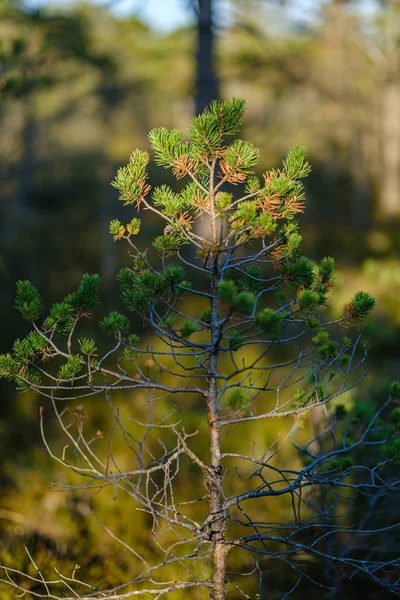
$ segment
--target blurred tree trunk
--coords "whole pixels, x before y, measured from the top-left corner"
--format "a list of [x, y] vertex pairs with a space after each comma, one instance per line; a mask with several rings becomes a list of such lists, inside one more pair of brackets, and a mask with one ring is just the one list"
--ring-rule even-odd
[[196, 82], [195, 111], [196, 114], [200, 113], [210, 102], [218, 97], [218, 82], [215, 70], [214, 52], [215, 48], [215, 34], [213, 24], [213, 12], [215, 5], [215, 0], [197, 0], [196, 11], [198, 20], [197, 31]]
[[371, 226], [370, 217], [370, 203], [371, 197], [368, 184], [369, 178], [368, 179], [367, 160], [365, 148], [367, 144], [363, 131], [358, 130], [356, 138], [352, 150], [351, 166], [353, 185], [353, 190], [354, 200], [352, 204], [352, 219], [356, 226], [366, 229]]
[[[10, 223], [10, 240], [11, 248], [14, 245], [15, 241], [23, 230], [25, 234], [26, 245], [24, 249], [24, 278], [30, 279], [38, 282], [40, 279], [40, 266], [36, 250], [36, 246], [32, 234], [32, 229], [36, 219], [36, 212], [33, 202], [32, 194], [33, 192], [33, 177], [36, 164], [36, 146], [37, 124], [36, 120], [34, 100], [31, 96], [27, 96], [24, 101], [24, 116], [23, 126], [21, 134], [22, 148], [22, 153], [18, 168], [18, 177], [16, 201], [12, 213], [9, 217]], [[15, 250], [11, 250], [11, 255], [14, 251]]]
[[19, 169], [19, 188], [18, 199], [19, 209], [23, 211], [27, 211], [31, 204], [31, 183], [35, 160], [34, 148], [35, 128], [36, 130], [34, 115], [32, 99], [26, 97], [24, 111], [24, 121], [22, 135], [22, 143], [23, 149]]
[[382, 162], [383, 170], [382, 187], [379, 210], [381, 218], [400, 217], [400, 8], [396, 0], [392, 0], [386, 3], [386, 27], [386, 70], [384, 84], [382, 90]]
[[399, 112], [400, 106], [400, 84], [396, 82], [388, 82], [383, 91], [382, 113], [383, 121], [382, 125], [383, 143], [382, 153], [383, 165], [383, 180], [380, 207], [380, 211], [383, 217], [400, 216], [400, 116]]
[[[201, 113], [205, 107], [218, 97], [218, 81], [215, 69], [214, 51], [215, 49], [215, 34], [213, 26], [213, 13], [215, 6], [215, 0], [197, 0], [192, 3], [197, 15], [197, 42], [196, 65], [196, 81], [195, 106], [195, 114]], [[197, 234], [204, 236], [209, 232], [210, 224], [209, 218], [205, 218], [197, 222]]]

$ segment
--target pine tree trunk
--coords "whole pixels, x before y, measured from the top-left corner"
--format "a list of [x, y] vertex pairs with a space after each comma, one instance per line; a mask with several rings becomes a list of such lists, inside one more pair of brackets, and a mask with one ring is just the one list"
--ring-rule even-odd
[[214, 570], [213, 574], [212, 589], [210, 593], [211, 600], [223, 600], [226, 596], [226, 590], [225, 583], [227, 547], [224, 541], [225, 519], [225, 513], [220, 491], [222, 480], [221, 449], [221, 429], [218, 419], [217, 392], [218, 357], [219, 332], [217, 263], [215, 265], [212, 285], [213, 297], [211, 311], [211, 331], [213, 350], [210, 356], [210, 376], [209, 380], [207, 408], [210, 437], [210, 454], [211, 466], [213, 474], [206, 477], [206, 484], [208, 495], [208, 502], [211, 520], [209, 531], [210, 540], [213, 544], [213, 550], [212, 557]]
[[213, 0], [198, 0], [198, 30], [197, 53], [197, 70], [196, 85], [195, 108], [196, 115], [201, 113], [208, 104], [218, 96], [218, 86], [217, 77], [215, 72], [214, 53], [215, 37], [213, 29]]
[[[212, 554], [213, 568], [213, 579], [209, 597], [213, 600], [223, 600], [226, 596], [225, 578], [226, 574], [226, 561], [228, 549], [224, 539], [225, 533], [226, 509], [221, 495], [222, 477], [221, 452], [221, 427], [218, 417], [218, 391], [217, 387], [218, 367], [218, 349], [220, 341], [219, 306], [219, 292], [218, 288], [219, 272], [218, 257], [215, 257], [211, 285], [212, 294], [211, 307], [211, 344], [212, 348], [209, 359], [207, 413], [210, 436], [210, 464], [212, 472], [206, 475], [205, 482], [207, 490], [209, 511], [210, 515], [209, 538], [213, 546]], [[215, 203], [214, 184], [215, 162], [210, 173], [210, 190], [209, 197], [210, 203], [212, 247], [216, 248], [218, 244], [217, 220], [214, 207]]]

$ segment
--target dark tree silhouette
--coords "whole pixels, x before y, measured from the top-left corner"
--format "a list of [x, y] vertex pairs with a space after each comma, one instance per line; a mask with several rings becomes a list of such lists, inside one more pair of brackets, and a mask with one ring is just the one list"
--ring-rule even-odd
[[192, 3], [197, 16], [197, 43], [196, 66], [196, 80], [195, 113], [200, 114], [209, 103], [218, 98], [218, 80], [216, 72], [214, 57], [215, 49], [215, 39], [214, 20], [215, 4], [214, 0], [193, 0]]

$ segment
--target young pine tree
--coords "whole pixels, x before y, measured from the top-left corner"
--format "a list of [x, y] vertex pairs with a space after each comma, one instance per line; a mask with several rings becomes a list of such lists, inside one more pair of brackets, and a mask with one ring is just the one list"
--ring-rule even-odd
[[[231, 137], [239, 132], [245, 108], [244, 100], [234, 99], [229, 102], [214, 102], [202, 113], [191, 120], [187, 139], [181, 131], [156, 128], [149, 134], [155, 161], [185, 183], [179, 192], [166, 185], [151, 189], [147, 173], [149, 154], [136, 149], [113, 183], [125, 205], [145, 219], [153, 212], [161, 230], [145, 251], [136, 242], [142, 222], [130, 213], [126, 224], [114, 219], [109, 226], [113, 238], [128, 245], [130, 259], [116, 276], [128, 315], [112, 312], [99, 321], [101, 332], [112, 340], [106, 352], [99, 352], [99, 342], [80, 333], [83, 321], [98, 307], [99, 276], [85, 274], [78, 289], [45, 313], [36, 287], [27, 281], [17, 283], [16, 307], [32, 327], [26, 337], [14, 343], [13, 352], [0, 357], [0, 376], [16, 382], [19, 391], [34, 390], [53, 408], [63, 436], [59, 448], [48, 445], [43, 408], [40, 412], [43, 439], [52, 457], [73, 472], [73, 490], [86, 488], [106, 495], [109, 490], [128, 507], [129, 520], [118, 534], [103, 526], [124, 553], [128, 548], [131, 566], [125, 582], [111, 588], [72, 577], [29, 576], [5, 566], [3, 581], [22, 592], [45, 598], [196, 598], [283, 598], [315, 585], [334, 597], [344, 597], [340, 590], [346, 578], [366, 578], [399, 596], [399, 558], [391, 546], [373, 556], [360, 552], [360, 537], [391, 533], [387, 522], [371, 529], [359, 514], [359, 523], [347, 519], [346, 506], [360, 495], [374, 502], [399, 487], [399, 480], [385, 480], [386, 467], [400, 458], [398, 409], [386, 420], [395, 387], [385, 403], [363, 423], [353, 416], [357, 400], [352, 391], [367, 372], [367, 346], [363, 341], [364, 323], [375, 303], [368, 294], [358, 291], [337, 320], [323, 320], [334, 279], [334, 259], [326, 258], [317, 264], [302, 254], [296, 216], [304, 210], [305, 198], [302, 180], [311, 172], [303, 147], [291, 147], [281, 168], [254, 175], [260, 152], [251, 142]], [[88, 414], [103, 410], [103, 401], [114, 421], [107, 436], [92, 432]], [[381, 456], [361, 450], [380, 446]], [[146, 328], [143, 342], [136, 335], [142, 325]], [[96, 395], [97, 406], [88, 400]]]

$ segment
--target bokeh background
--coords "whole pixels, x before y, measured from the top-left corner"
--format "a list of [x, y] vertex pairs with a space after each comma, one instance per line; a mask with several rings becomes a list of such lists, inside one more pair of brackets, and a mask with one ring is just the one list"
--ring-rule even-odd
[[[334, 314], [358, 288], [372, 293], [377, 299], [374, 324], [368, 334], [378, 365], [365, 387], [356, 392], [363, 403], [378, 403], [388, 382], [400, 375], [400, 10], [397, 0], [192, 0], [106, 0], [76, 4], [65, 0], [1, 1], [0, 15], [0, 352], [8, 352], [14, 339], [28, 332], [12, 305], [16, 280], [31, 279], [48, 303], [62, 298], [76, 286], [83, 272], [99, 272], [103, 278], [103, 309], [120, 307], [114, 276], [125, 259], [107, 231], [110, 220], [124, 214], [110, 181], [134, 148], [148, 149], [147, 131], [155, 126], [185, 128], [191, 115], [216, 97], [244, 96], [248, 104], [243, 135], [261, 148], [260, 170], [278, 166], [291, 143], [305, 144], [314, 171], [307, 183], [308, 207], [300, 222], [305, 251], [313, 260], [332, 254], [338, 263], [337, 290], [330, 308]], [[12, 386], [0, 385], [0, 562], [30, 568], [23, 546], [27, 546], [41, 564], [83, 564], [93, 577], [112, 583], [122, 581], [129, 570], [129, 556], [116, 551], [93, 517], [91, 499], [82, 494], [59, 494], [49, 491], [48, 483], [62, 476], [43, 448], [38, 425], [39, 398], [31, 394], [17, 396]], [[95, 501], [116, 529], [129, 518], [129, 507], [106, 498]], [[154, 167], [151, 173], [152, 186], [165, 182], [165, 172]], [[109, 416], [97, 409], [95, 426], [107, 428]], [[400, 518], [399, 507], [393, 504], [385, 507], [393, 523]], [[136, 527], [131, 541], [145, 544], [145, 532]], [[369, 588], [364, 598], [385, 597]], [[0, 583], [0, 598], [8, 598], [9, 592]], [[300, 589], [297, 598], [314, 597]], [[361, 597], [354, 589], [348, 597]]]

